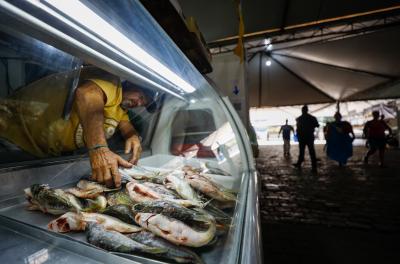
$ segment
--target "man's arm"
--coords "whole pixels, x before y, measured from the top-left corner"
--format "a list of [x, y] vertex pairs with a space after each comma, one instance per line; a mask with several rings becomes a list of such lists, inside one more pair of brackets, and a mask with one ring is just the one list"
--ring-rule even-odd
[[121, 183], [121, 178], [118, 169], [118, 165], [129, 167], [132, 165], [108, 149], [103, 127], [104, 119], [104, 108], [106, 100], [106, 97], [103, 91], [94, 82], [87, 82], [77, 88], [75, 95], [75, 101], [80, 122], [83, 128], [83, 133], [86, 146], [89, 150], [90, 161], [92, 169], [92, 179], [105, 184], [108, 186], [113, 186], [113, 182], [117, 188]]
[[364, 138], [368, 138], [369, 126], [370, 123], [369, 122], [368, 120], [364, 126], [363, 130], [363, 134]]
[[281, 134], [283, 127], [282, 125], [278, 133], [278, 139], [280, 135]]
[[121, 121], [118, 126], [121, 132], [122, 136], [126, 139], [125, 146], [125, 153], [127, 154], [131, 152], [132, 150], [132, 155], [130, 160], [128, 161], [133, 164], [137, 164], [138, 160], [140, 157], [142, 150], [142, 149], [139, 136], [137, 132], [133, 126], [129, 121]]

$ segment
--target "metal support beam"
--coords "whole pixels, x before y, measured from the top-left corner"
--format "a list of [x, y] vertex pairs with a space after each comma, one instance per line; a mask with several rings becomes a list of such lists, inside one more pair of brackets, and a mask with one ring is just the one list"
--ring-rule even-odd
[[292, 70], [286, 66], [273, 56], [264, 52], [267, 56], [273, 60], [279, 65], [294, 76], [304, 83], [312, 88], [319, 93], [327, 97], [333, 101], [334, 102], [336, 102], [338, 100], [321, 90], [317, 87], [302, 77]]
[[[395, 83], [400, 82], [400, 78], [393, 79], [391, 79], [384, 82], [379, 83], [370, 87], [362, 91], [357, 92], [346, 97], [340, 100], [342, 101], [346, 101], [361, 100], [359, 99], [356, 99], [356, 97], [365, 93], [370, 92], [375, 90], [379, 90], [386, 87], [393, 85]], [[370, 100], [368, 99], [361, 99], [362, 100]], [[385, 99], [387, 98], [383, 98], [381, 99]]]
[[307, 62], [321, 65], [329, 67], [336, 69], [350, 72], [354, 73], [371, 75], [374, 76], [393, 80], [399, 77], [399, 76], [390, 75], [363, 70], [350, 68], [342, 66], [326, 63], [321, 62], [307, 59], [296, 56], [289, 55], [272, 52], [272, 54], [298, 60]]
[[282, 17], [280, 29], [283, 31], [285, 29], [287, 18], [287, 16], [290, 4], [290, 0], [283, 0], [285, 1], [284, 3], [284, 7]]

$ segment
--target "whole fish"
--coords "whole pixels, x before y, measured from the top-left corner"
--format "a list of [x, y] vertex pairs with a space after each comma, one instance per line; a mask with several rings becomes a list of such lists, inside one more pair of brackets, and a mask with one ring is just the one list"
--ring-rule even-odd
[[24, 190], [26, 197], [29, 203], [28, 210], [39, 210], [43, 212], [55, 215], [59, 215], [69, 211], [79, 211], [82, 209], [78, 201], [64, 192], [63, 190], [59, 189], [52, 189], [47, 185], [43, 185], [35, 184], [30, 187]]
[[150, 247], [129, 238], [115, 231], [109, 231], [105, 229], [100, 225], [90, 221], [87, 225], [87, 239], [89, 243], [96, 246], [109, 251], [125, 253], [133, 253], [138, 252], [154, 254], [158, 254], [165, 253], [167, 250], [154, 247]]
[[192, 251], [186, 248], [179, 246], [177, 246], [162, 238], [148, 231], [143, 230], [139, 232], [126, 235], [130, 238], [140, 243], [153, 247], [163, 248], [168, 251], [160, 255], [162, 257], [173, 260], [179, 263], [194, 263], [199, 264], [203, 263], [198, 255]]
[[97, 189], [95, 190], [100, 190], [103, 192], [110, 192], [119, 190], [122, 188], [110, 188], [106, 187], [106, 186], [94, 181], [82, 180], [81, 180], [77, 183], [77, 187], [80, 189], [85, 190], [92, 190]]
[[104, 210], [102, 212], [103, 214], [111, 216], [117, 218], [126, 223], [131, 224], [135, 224], [135, 221], [134, 216], [131, 210], [130, 206], [122, 204], [118, 204], [120, 205], [115, 205], [109, 206]]
[[211, 163], [207, 162], [205, 162], [203, 166], [203, 171], [201, 172], [205, 173], [221, 175], [226, 176], [232, 176], [229, 173], [217, 167], [214, 167]]
[[77, 186], [72, 188], [66, 189], [66, 192], [70, 193], [77, 197], [87, 199], [94, 199], [105, 192], [110, 192], [115, 191], [120, 189], [121, 188], [112, 189], [108, 188], [105, 186], [96, 182], [92, 181], [84, 180], [80, 180], [77, 184]]
[[48, 225], [48, 229], [57, 232], [63, 233], [73, 231], [81, 231], [85, 230], [89, 222], [95, 222], [97, 223], [107, 230], [111, 230], [116, 231], [122, 233], [130, 233], [137, 232], [141, 230], [141, 228], [135, 225], [128, 224], [114, 217], [106, 215], [95, 213], [79, 213], [69, 212], [52, 221]]
[[162, 184], [164, 180], [166, 173], [166, 172], [160, 173], [162, 172], [149, 170], [139, 166], [134, 166], [131, 168], [119, 168], [119, 171], [123, 178], [129, 182], [133, 179], [138, 180], [142, 180], [155, 183]]
[[132, 206], [135, 202], [130, 198], [128, 194], [122, 191], [120, 191], [116, 192], [107, 194], [107, 202], [110, 206], [115, 205], [123, 204], [125, 205]]
[[236, 200], [236, 196], [229, 191], [225, 189], [221, 186], [212, 181], [211, 179], [203, 175], [199, 174], [194, 174], [190, 175], [185, 175], [185, 178], [190, 185], [195, 189], [199, 191], [209, 197], [220, 202], [235, 202]]
[[206, 245], [214, 238], [216, 231], [215, 219], [210, 215], [195, 211], [173, 203], [164, 201], [156, 201], [154, 202], [145, 202], [136, 204], [132, 207], [132, 211], [135, 216], [135, 220], [137, 224], [159, 236], [160, 236], [177, 245], [183, 245], [193, 247], [200, 247]]
[[169, 201], [175, 203], [180, 204], [187, 207], [196, 206], [200, 206], [200, 204], [190, 200], [179, 199], [171, 193], [164, 192], [163, 187], [161, 186], [157, 188], [154, 187], [155, 184], [151, 185], [144, 183], [140, 183], [135, 180], [130, 182], [126, 184], [126, 189], [131, 199], [137, 202], [144, 202], [149, 201], [162, 200]]
[[202, 202], [197, 194], [190, 185], [189, 183], [179, 176], [175, 175], [171, 173], [167, 175], [165, 179], [164, 184], [167, 188], [172, 189], [175, 191], [184, 199], [190, 200], [194, 202], [200, 206], [202, 206]]

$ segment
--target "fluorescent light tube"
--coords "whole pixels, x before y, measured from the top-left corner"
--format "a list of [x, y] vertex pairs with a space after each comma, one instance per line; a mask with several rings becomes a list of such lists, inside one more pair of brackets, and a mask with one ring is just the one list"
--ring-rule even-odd
[[137, 45], [108, 23], [85, 5], [76, 0], [63, 1], [57, 0], [44, 0], [49, 4], [70, 17], [86, 26], [95, 33], [111, 42], [114, 45], [122, 50], [123, 52], [152, 70], [153, 70], [154, 74], [158, 74], [184, 91], [188, 93], [192, 93], [196, 90], [195, 88], [173, 72], [168, 68]]

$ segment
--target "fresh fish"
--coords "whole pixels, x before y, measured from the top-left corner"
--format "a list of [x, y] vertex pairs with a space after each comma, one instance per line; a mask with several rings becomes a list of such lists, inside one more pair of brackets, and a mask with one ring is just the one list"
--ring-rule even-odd
[[142, 253], [158, 254], [165, 253], [167, 250], [154, 247], [150, 247], [135, 241], [115, 231], [108, 231], [98, 224], [97, 223], [89, 222], [87, 225], [87, 239], [89, 243], [96, 246], [106, 250], [114, 252], [129, 253], [141, 252]]
[[83, 218], [79, 213], [71, 212], [67, 212], [61, 216], [56, 219], [51, 221], [47, 226], [49, 230], [51, 230], [55, 232], [64, 233], [72, 231], [81, 231], [85, 230], [86, 226], [86, 222], [82, 220], [84, 219]]
[[94, 199], [105, 192], [110, 192], [115, 191], [120, 189], [121, 188], [110, 189], [103, 185], [93, 181], [84, 180], [80, 180], [77, 184], [77, 186], [72, 188], [67, 189], [66, 192], [70, 193], [76, 196], [77, 197], [87, 199]]
[[104, 185], [98, 183], [93, 181], [84, 180], [80, 180], [77, 184], [77, 187], [83, 190], [91, 190], [95, 189], [102, 190], [102, 192], [110, 192], [120, 190], [120, 188], [109, 188]]
[[110, 206], [122, 204], [130, 206], [134, 204], [135, 202], [131, 199], [127, 193], [120, 191], [118, 192], [116, 192], [107, 194], [107, 202]]
[[82, 209], [79, 204], [79, 203], [60, 189], [52, 189], [47, 185], [43, 185], [35, 184], [30, 187], [24, 190], [26, 197], [29, 203], [28, 210], [39, 210], [43, 212], [55, 215], [59, 215], [65, 213], [69, 211], [79, 211]]
[[72, 187], [74, 188], [69, 188], [64, 191], [77, 197], [85, 199], [94, 199], [103, 193], [103, 191], [98, 189], [94, 189], [84, 190], [77, 187]]
[[136, 223], [157, 235], [160, 236], [177, 245], [182, 245], [194, 247], [200, 247], [209, 243], [214, 238], [216, 231], [215, 219], [210, 215], [198, 212], [170, 202], [162, 201], [156, 201], [154, 202], [146, 202], [137, 204], [132, 207], [132, 211], [135, 216]]
[[203, 175], [199, 174], [194, 174], [190, 175], [185, 175], [185, 178], [190, 185], [195, 189], [199, 191], [209, 197], [220, 202], [235, 202], [236, 200], [236, 196], [229, 191], [225, 189], [221, 186], [217, 184], [207, 177]]
[[134, 166], [131, 168], [119, 168], [120, 173], [124, 179], [128, 179], [128, 181], [132, 181], [129, 178], [137, 180], [142, 180], [155, 183], [162, 184], [167, 173], [168, 172], [163, 172], [149, 170], [139, 166]]
[[95, 222], [100, 225], [107, 230], [111, 230], [116, 231], [122, 233], [130, 233], [137, 232], [141, 230], [141, 228], [135, 225], [128, 224], [114, 217], [106, 215], [95, 213], [79, 213], [69, 212], [52, 221], [48, 225], [48, 229], [57, 232], [61, 232], [61, 233], [73, 231], [81, 231], [85, 230], [89, 222]]
[[187, 182], [182, 178], [178, 176], [173, 174], [168, 174], [165, 179], [164, 184], [167, 188], [175, 190], [183, 199], [186, 199], [192, 201], [201, 206], [202, 202], [197, 194], [193, 189], [188, 182]]
[[177, 246], [162, 238], [157, 236], [150, 232], [143, 230], [142, 231], [126, 235], [130, 238], [140, 243], [153, 247], [163, 248], [168, 251], [160, 255], [162, 257], [173, 260], [178, 263], [194, 263], [199, 264], [204, 263], [197, 254], [190, 250], [181, 246]]
[[205, 162], [203, 166], [204, 166], [202, 173], [216, 174], [219, 175], [228, 176], [232, 176], [229, 173], [217, 167], [215, 167], [209, 162]]
[[185, 174], [185, 175], [189, 174], [189, 175], [193, 174], [197, 174], [202, 172], [202, 169], [200, 168], [196, 168], [192, 166], [188, 165], [186, 165], [181, 168], [181, 169]]
[[124, 222], [130, 224], [135, 224], [135, 221], [134, 216], [131, 211], [130, 206], [122, 204], [118, 204], [120, 205], [116, 205], [108, 206], [102, 213], [119, 219]]
[[105, 209], [107, 205], [107, 200], [104, 195], [100, 195], [93, 199], [85, 199], [84, 202], [85, 205], [83, 209], [84, 212], [97, 212], [101, 211]]
[[126, 184], [126, 189], [131, 199], [137, 202], [144, 202], [149, 201], [162, 200], [169, 201], [175, 203], [180, 204], [187, 207], [196, 206], [200, 206], [200, 204], [193, 201], [189, 200], [178, 199], [169, 193], [165, 193], [158, 188], [154, 188], [154, 186], [150, 186], [143, 183], [143, 184], [136, 181], [132, 181]]

